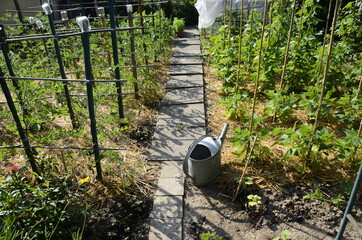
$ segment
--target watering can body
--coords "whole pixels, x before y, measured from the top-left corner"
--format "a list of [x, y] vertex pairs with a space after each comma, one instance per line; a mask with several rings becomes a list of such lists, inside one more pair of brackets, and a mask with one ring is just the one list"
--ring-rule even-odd
[[202, 186], [206, 185], [210, 183], [217, 177], [220, 172], [221, 168], [221, 148], [229, 125], [225, 124], [221, 134], [218, 138], [211, 136], [205, 135], [194, 141], [190, 146], [186, 155], [184, 162], [184, 170], [185, 174], [191, 178], [195, 186]]

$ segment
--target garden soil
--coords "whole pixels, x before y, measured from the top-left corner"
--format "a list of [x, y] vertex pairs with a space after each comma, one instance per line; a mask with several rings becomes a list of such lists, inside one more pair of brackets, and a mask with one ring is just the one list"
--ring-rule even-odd
[[[343, 207], [330, 204], [326, 202], [314, 200], [303, 200], [303, 197], [313, 190], [302, 184], [293, 184], [283, 187], [282, 192], [277, 192], [270, 190], [253, 189], [252, 192], [248, 191], [242, 191], [239, 198], [233, 201], [232, 196], [233, 192], [232, 188], [216, 182], [204, 187], [194, 187], [191, 182], [187, 180], [186, 185], [184, 225], [184, 239], [201, 239], [202, 234], [207, 233], [214, 233], [223, 239], [244, 240], [254, 239], [259, 240], [271, 240], [277, 237], [281, 237], [284, 230], [288, 230], [291, 234], [289, 239], [296, 239], [300, 240], [305, 239], [334, 239], [341, 219], [343, 214]], [[262, 202], [258, 210], [247, 207], [247, 195], [256, 194], [261, 197]], [[360, 239], [354, 230], [348, 225], [344, 235], [346, 239]], [[354, 209], [353, 214], [361, 220], [361, 211]]]
[[[224, 240], [228, 239], [239, 240], [273, 240], [273, 238], [302, 240], [306, 239], [327, 240], [334, 239], [339, 227], [348, 198], [348, 194], [341, 194], [340, 200], [343, 204], [333, 204], [327, 201], [311, 199], [303, 199], [306, 195], [314, 193], [317, 188], [323, 193], [325, 199], [330, 200], [341, 192], [341, 181], [327, 181], [321, 176], [309, 176], [305, 178], [298, 176], [292, 171], [285, 170], [279, 164], [274, 166], [269, 163], [253, 164], [247, 168], [245, 176], [253, 178], [254, 184], [250, 185], [243, 189], [234, 201], [234, 196], [237, 186], [236, 178], [240, 176], [245, 164], [232, 153], [238, 149], [232, 146], [231, 141], [234, 132], [229, 130], [222, 152], [222, 169], [220, 175], [213, 183], [203, 187], [195, 187], [190, 179], [186, 179], [185, 185], [183, 234], [185, 240], [202, 239], [203, 234], [208, 233], [215, 234], [213, 238], [219, 237]], [[205, 93], [208, 127], [208, 134], [217, 136], [222, 125], [226, 122], [230, 124], [230, 129], [236, 128], [239, 124], [228, 119], [225, 113], [225, 106], [219, 105], [221, 84], [210, 72], [208, 68], [204, 68], [206, 86]], [[247, 195], [258, 195], [261, 199], [261, 204], [256, 208], [248, 207]], [[361, 239], [348, 223], [343, 239]], [[362, 212], [359, 206], [353, 208], [353, 214], [357, 220], [362, 220]], [[289, 232], [288, 238], [283, 238], [282, 232], [286, 233], [285, 229]]]

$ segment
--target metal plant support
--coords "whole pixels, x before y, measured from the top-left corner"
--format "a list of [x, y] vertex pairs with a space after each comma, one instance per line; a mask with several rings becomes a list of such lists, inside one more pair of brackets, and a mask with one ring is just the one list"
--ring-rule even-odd
[[[119, 62], [118, 52], [117, 39], [117, 35], [116, 31], [114, 31], [116, 27], [116, 22], [115, 13], [114, 0], [109, 0], [108, 2], [109, 6], [110, 22], [110, 26], [112, 29], [111, 34], [112, 48], [113, 56], [113, 60], [115, 68], [114, 73], [115, 73], [115, 77], [116, 81], [121, 79], [120, 73]], [[118, 108], [120, 120], [124, 118], [123, 100], [122, 97], [122, 87], [121, 82], [116, 82], [117, 92]]]
[[[6, 36], [5, 31], [3, 25], [0, 25], [0, 40], [1, 50], [2, 50], [9, 73], [10, 76], [15, 77], [15, 75], [11, 62], [9, 55], [9, 48], [6, 42]], [[22, 91], [20, 86], [17, 80], [16, 79], [12, 79], [12, 83], [16, 90], [17, 98], [19, 99], [20, 105], [22, 108], [24, 117], [28, 115], [23, 99]]]
[[18, 0], [14, 0], [14, 4], [17, 11], [17, 12], [20, 22], [24, 22], [23, 19], [23, 14], [19, 4]]
[[100, 156], [98, 140], [96, 123], [95, 108], [94, 104], [93, 87], [94, 82], [93, 81], [91, 61], [89, 36], [90, 26], [88, 18], [84, 16], [77, 18], [77, 22], [80, 27], [82, 33], [81, 36], [83, 48], [86, 79], [86, 84], [88, 100], [88, 105], [89, 115], [91, 123], [90, 125], [91, 129], [92, 140], [93, 146], [93, 151], [95, 158], [97, 177], [98, 180], [102, 180], [102, 171], [100, 161]]
[[362, 230], [358, 223], [355, 221], [351, 214], [350, 214], [357, 196], [362, 180], [362, 164], [361, 164], [358, 171], [354, 184], [349, 200], [340, 225], [337, 235], [335, 239], [338, 240], [342, 239], [347, 223], [350, 221], [354, 228], [359, 234], [362, 238]]
[[[34, 26], [34, 30], [42, 35], [43, 35], [44, 31], [43, 26], [44, 28], [44, 26], [41, 20], [36, 20], [35, 23], [36, 24], [32, 26]], [[42, 40], [44, 47], [45, 53], [44, 57], [48, 57], [49, 55], [49, 53], [46, 42], [46, 39], [42, 38]]]
[[[59, 67], [60, 74], [62, 79], [67, 79], [60, 50], [59, 43], [59, 39], [58, 41], [57, 35], [54, 24], [54, 12], [53, 12], [50, 4], [46, 3], [45, 2], [42, 6], [42, 7], [45, 13], [48, 17], [51, 30], [53, 37], [53, 41]], [[69, 90], [68, 88], [68, 84], [65, 80], [63, 83], [63, 87], [69, 114], [72, 123], [72, 127], [74, 128], [78, 128], [79, 126], [72, 107]]]
[[0, 70], [0, 82], [2, 90], [4, 94], [10, 110], [12, 114], [14, 120], [16, 124], [17, 129], [23, 145], [23, 147], [28, 158], [33, 171], [38, 174], [39, 174], [39, 172], [35, 158], [34, 154], [36, 154], [32, 148], [31, 148], [29, 143], [28, 138], [23, 128], [19, 117], [13, 100], [9, 89], [5, 79], [1, 67]]

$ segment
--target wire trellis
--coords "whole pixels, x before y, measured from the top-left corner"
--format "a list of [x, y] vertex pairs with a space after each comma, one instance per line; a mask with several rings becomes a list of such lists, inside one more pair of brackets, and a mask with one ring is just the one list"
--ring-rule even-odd
[[[53, 5], [45, 3], [41, 6], [48, 18], [48, 22], [34, 22], [34, 18], [28, 18], [33, 22], [25, 23], [23, 13], [40, 13], [36, 10], [22, 10], [18, 1], [14, 0], [17, 10], [5, 10], [9, 12], [17, 12], [21, 24], [15, 23], [0, 24], [0, 43], [9, 75], [5, 75], [0, 67], [0, 82], [6, 101], [0, 104], [7, 104], [10, 110], [22, 143], [21, 145], [0, 146], [0, 149], [24, 149], [33, 171], [39, 174], [39, 170], [35, 154], [35, 149], [66, 150], [64, 149], [93, 151], [97, 173], [97, 179], [102, 180], [102, 170], [100, 160], [100, 151], [123, 151], [127, 148], [105, 148], [99, 146], [93, 91], [96, 83], [115, 83], [117, 94], [107, 94], [101, 96], [117, 96], [119, 120], [124, 118], [123, 96], [134, 95], [137, 100], [139, 97], [139, 87], [137, 81], [134, 81], [134, 91], [130, 93], [122, 93], [122, 86], [127, 80], [121, 78], [120, 69], [132, 68], [133, 79], [138, 80], [137, 69], [153, 67], [146, 60], [144, 64], [137, 64], [135, 57], [135, 30], [141, 30], [142, 36], [147, 28], [143, 26], [143, 18], [153, 18], [153, 23], [156, 15], [142, 16], [142, 5], [159, 5], [169, 1], [150, 1], [143, 4], [141, 0], [131, 3], [127, 1], [94, 1], [94, 6], [81, 0], [75, 4]], [[21, 81], [61, 82], [63, 87], [63, 93], [59, 93], [56, 97], [52, 96], [41, 97], [34, 100], [42, 100], [50, 98], [59, 99], [65, 98], [73, 129], [79, 128], [79, 122], [74, 111], [71, 98], [78, 97], [87, 97], [92, 142], [92, 147], [64, 146], [31, 146], [28, 135], [22, 124], [22, 119], [15, 103], [18, 103], [20, 107], [24, 106], [24, 97], [26, 93], [20, 86]], [[56, 52], [53, 60], [57, 60], [60, 78], [30, 77], [16, 76], [10, 54], [9, 45], [32, 41], [43, 41], [46, 53], [49, 57], [49, 45], [44, 42], [49, 39], [53, 39], [53, 45], [50, 50]], [[113, 55], [114, 73], [114, 79], [106, 80], [94, 79], [92, 69], [90, 36], [99, 33], [110, 34], [112, 53], [104, 51], [104, 55], [108, 57], [109, 66], [111, 66], [110, 56]], [[83, 50], [84, 70], [85, 78], [78, 79], [79, 71], [76, 79], [68, 78], [61, 52], [59, 40], [81, 36]], [[91, 20], [102, 20], [102, 28], [90, 29], [89, 19], [85, 17], [76, 18], [80, 29], [69, 28], [69, 18], [63, 12], [81, 11], [84, 16], [85, 10], [101, 10], [99, 6], [109, 12], [109, 28], [105, 23], [105, 15], [100, 14], [96, 17], [90, 17]], [[121, 66], [119, 61], [118, 40], [117, 32], [124, 31], [129, 32], [131, 60], [132, 65]], [[5, 27], [34, 28], [38, 33], [30, 35], [6, 35]], [[82, 83], [86, 85], [86, 94], [71, 94], [69, 89], [70, 83]], [[127, 7], [127, 16], [116, 16], [116, 9]], [[11, 81], [16, 90], [16, 100], [14, 100], [11, 91], [8, 85], [7, 81]], [[128, 19], [129, 27], [118, 27], [120, 18]], [[138, 10], [141, 12], [140, 16], [133, 16], [132, 6], [138, 6]], [[134, 17], [141, 19], [141, 27], [133, 27]], [[55, 20], [55, 14], [61, 12], [62, 20]], [[50, 28], [51, 33], [45, 33], [44, 24]], [[56, 28], [61, 25], [66, 25], [66, 29]], [[41, 9], [38, 5], [30, 9]], [[24, 110], [21, 114], [31, 114]], [[108, 41], [106, 34], [104, 41]], [[147, 50], [144, 44], [144, 51]], [[162, 31], [162, 22], [160, 31]]]

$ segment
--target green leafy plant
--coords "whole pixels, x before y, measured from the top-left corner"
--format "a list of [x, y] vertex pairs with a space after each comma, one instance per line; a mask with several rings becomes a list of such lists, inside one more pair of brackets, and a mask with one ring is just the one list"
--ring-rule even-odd
[[222, 238], [220, 237], [216, 237], [216, 233], [203, 233], [201, 236], [201, 240], [222, 240]]
[[257, 195], [251, 195], [253, 194], [247, 196], [248, 202], [248, 206], [252, 208], [257, 208], [262, 205], [261, 197]]
[[328, 199], [326, 198], [321, 190], [317, 188], [314, 193], [309, 194], [304, 196], [303, 197], [304, 200], [308, 199], [312, 199], [322, 201], [328, 202], [336, 205], [341, 204], [340, 200], [341, 194], [339, 194], [335, 195], [332, 199]]
[[279, 237], [273, 238], [273, 240], [288, 240], [292, 238], [292, 233], [288, 230], [284, 230], [281, 232], [281, 236]]
[[8, 216], [13, 218], [12, 227], [12, 232], [22, 236], [22, 239], [44, 238], [49, 239], [53, 237], [62, 238], [70, 235], [69, 228], [76, 226], [79, 218], [79, 209], [83, 208], [78, 204], [82, 202], [82, 194], [84, 190], [78, 183], [72, 183], [68, 176], [53, 176], [49, 178], [41, 178], [42, 182], [38, 184], [32, 184], [25, 174], [27, 169], [16, 166], [12, 166], [5, 169], [9, 174], [4, 181], [0, 183], [1, 187], [0, 196], [0, 216]]
[[8, 215], [1, 218], [0, 227], [0, 239], [5, 240], [13, 240], [18, 239], [18, 238], [20, 235], [20, 230], [17, 230], [15, 225], [16, 221], [17, 221], [16, 216], [10, 215]]
[[173, 20], [173, 28], [176, 32], [180, 32], [184, 30], [185, 24], [185, 23], [184, 19], [182, 19], [175, 17]]

